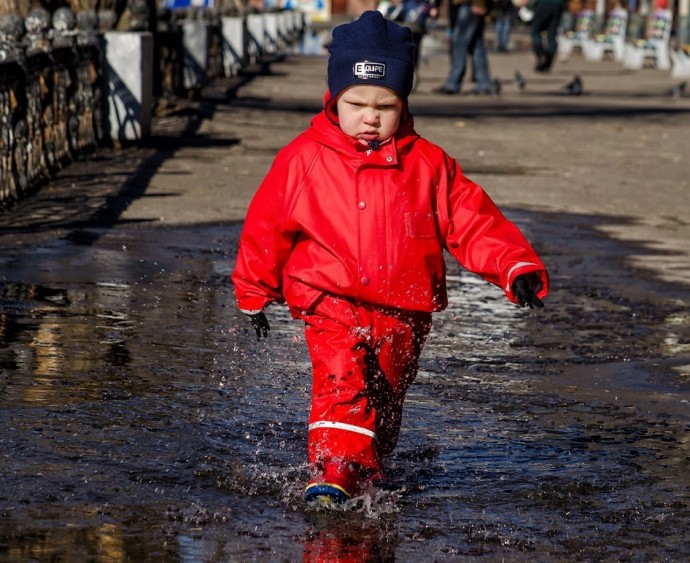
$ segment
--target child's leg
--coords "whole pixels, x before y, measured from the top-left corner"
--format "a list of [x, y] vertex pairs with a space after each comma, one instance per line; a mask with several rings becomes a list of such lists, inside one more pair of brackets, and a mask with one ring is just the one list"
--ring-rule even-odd
[[305, 336], [309, 349], [313, 367], [311, 412], [309, 420], [308, 459], [313, 468], [332, 462], [355, 463], [364, 468], [376, 471], [380, 468], [376, 444], [376, 414], [369, 402], [366, 391], [367, 352], [369, 332], [366, 321], [350, 302], [326, 296], [318, 305], [314, 314], [305, 316]]
[[390, 454], [397, 444], [406, 392], [416, 376], [418, 369], [418, 359], [431, 326], [430, 314], [403, 312], [377, 311], [374, 315], [374, 335], [375, 347], [368, 368], [368, 378], [367, 385], [370, 392], [369, 396], [377, 413], [376, 426], [378, 453], [383, 456]]
[[318, 305], [314, 314], [302, 316], [306, 323], [305, 333], [314, 368], [308, 451], [309, 460], [313, 467], [354, 464], [368, 474], [378, 473], [381, 469], [379, 455], [391, 452], [397, 441], [405, 392], [416, 374], [418, 357], [430, 326], [430, 314], [390, 312], [354, 305], [346, 300], [326, 296]]

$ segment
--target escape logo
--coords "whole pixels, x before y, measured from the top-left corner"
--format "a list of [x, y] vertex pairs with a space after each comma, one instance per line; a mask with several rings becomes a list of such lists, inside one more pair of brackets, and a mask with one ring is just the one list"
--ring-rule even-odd
[[353, 77], [361, 79], [378, 79], [376, 80], [384, 79], [386, 75], [386, 65], [383, 63], [364, 61], [354, 63], [353, 72]]

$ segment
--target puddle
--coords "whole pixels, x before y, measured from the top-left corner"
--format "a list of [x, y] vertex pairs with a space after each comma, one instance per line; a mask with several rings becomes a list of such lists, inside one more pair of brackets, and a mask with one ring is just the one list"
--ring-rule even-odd
[[310, 389], [310, 365], [300, 326], [280, 307], [271, 308], [272, 337], [259, 343], [235, 308], [229, 278], [240, 226], [159, 229], [133, 226], [103, 230], [86, 228], [28, 249], [17, 244], [0, 255], [0, 451], [4, 476], [0, 499], [0, 558], [10, 560], [175, 561], [272, 560], [463, 560], [474, 559], [681, 560], [689, 550], [690, 486], [687, 288], [663, 283], [625, 266], [631, 249], [604, 238], [592, 217], [511, 213], [533, 240], [550, 241], [540, 250], [550, 263], [554, 289], [543, 311], [528, 312], [509, 305], [501, 293], [450, 264], [451, 307], [437, 316], [417, 381], [410, 390], [399, 446], [388, 462], [388, 488], [334, 514], [305, 510], [300, 497], [306, 478], [306, 421]]

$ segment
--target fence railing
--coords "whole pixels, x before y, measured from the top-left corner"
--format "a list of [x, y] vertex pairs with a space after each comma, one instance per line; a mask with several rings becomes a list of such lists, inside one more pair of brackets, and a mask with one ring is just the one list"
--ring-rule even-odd
[[75, 15], [69, 8], [61, 7], [51, 13], [45, 8], [32, 9], [23, 18], [16, 14], [0, 15], [0, 206], [8, 206], [37, 189], [66, 165], [103, 144], [121, 141], [137, 141], [148, 135], [155, 99], [166, 96], [196, 96], [207, 83], [220, 76], [234, 76], [248, 65], [283, 52], [299, 40], [307, 24], [303, 13], [288, 11], [225, 15], [211, 10], [161, 11], [153, 21], [143, 13], [132, 13], [128, 30], [112, 30], [115, 19], [89, 9]]

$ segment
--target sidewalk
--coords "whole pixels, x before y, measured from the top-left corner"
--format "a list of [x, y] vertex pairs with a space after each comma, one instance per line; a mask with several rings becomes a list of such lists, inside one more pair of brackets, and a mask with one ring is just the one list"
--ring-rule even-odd
[[[468, 175], [483, 185], [501, 206], [557, 212], [597, 214], [632, 218], [633, 224], [611, 224], [611, 233], [624, 239], [649, 240], [653, 246], [682, 255], [670, 255], [640, 258], [647, 265], [662, 268], [669, 277], [690, 282], [690, 231], [686, 216], [690, 180], [686, 163], [690, 125], [690, 97], [675, 99], [668, 94], [676, 83], [668, 73], [650, 69], [629, 72], [613, 61], [589, 63], [575, 53], [567, 63], [556, 63], [552, 73], [545, 75], [533, 73], [531, 53], [490, 54], [491, 75], [500, 79], [503, 93], [496, 99], [466, 95], [443, 97], [431, 92], [444, 81], [449, 62], [443, 48], [444, 36], [437, 34], [435, 47], [426, 52], [418, 86], [410, 101], [418, 131], [442, 146], [462, 163]], [[209, 117], [201, 121], [192, 146], [181, 145], [172, 158], [163, 161], [146, 188], [146, 197], [137, 200], [123, 213], [124, 220], [152, 220], [167, 224], [242, 220], [247, 203], [278, 150], [309, 124], [310, 117], [319, 110], [325, 86], [326, 58], [291, 56], [285, 62], [273, 65], [272, 74], [254, 77], [229, 103], [212, 104]], [[584, 95], [570, 97], [563, 88], [576, 73], [583, 78]], [[527, 85], [521, 92], [513, 82], [516, 70], [523, 75]]]
[[[501, 207], [531, 210], [604, 215], [612, 217], [608, 231], [623, 240], [643, 240], [664, 253], [636, 258], [642, 265], [663, 271], [665, 278], [690, 283], [690, 227], [687, 221], [689, 179], [687, 164], [690, 97], [672, 98], [669, 91], [676, 83], [668, 73], [651, 69], [629, 72], [613, 61], [589, 63], [576, 53], [567, 63], [557, 63], [548, 76], [532, 72], [532, 55], [526, 51], [490, 56], [491, 73], [503, 84], [500, 97], [490, 98], [467, 95], [440, 96], [431, 92], [444, 81], [449, 64], [444, 46], [445, 35], [436, 32], [432, 46], [425, 51], [418, 86], [410, 101], [418, 131], [459, 159], [467, 175], [484, 186]], [[115, 226], [144, 222], [163, 226], [241, 221], [251, 197], [278, 150], [308, 125], [312, 116], [319, 111], [325, 86], [326, 58], [293, 55], [271, 66], [271, 73], [244, 76], [239, 90], [227, 95], [237, 81], [219, 81], [206, 90], [200, 103], [182, 100], [155, 118], [152, 138], [143, 146], [117, 152], [101, 151], [98, 157], [70, 165], [49, 186], [11, 212], [4, 212], [0, 243], [7, 243], [6, 234], [62, 228], [66, 222]], [[584, 94], [569, 97], [563, 87], [576, 74], [583, 78]], [[520, 91], [513, 81], [516, 70], [524, 76], [527, 85]]]

